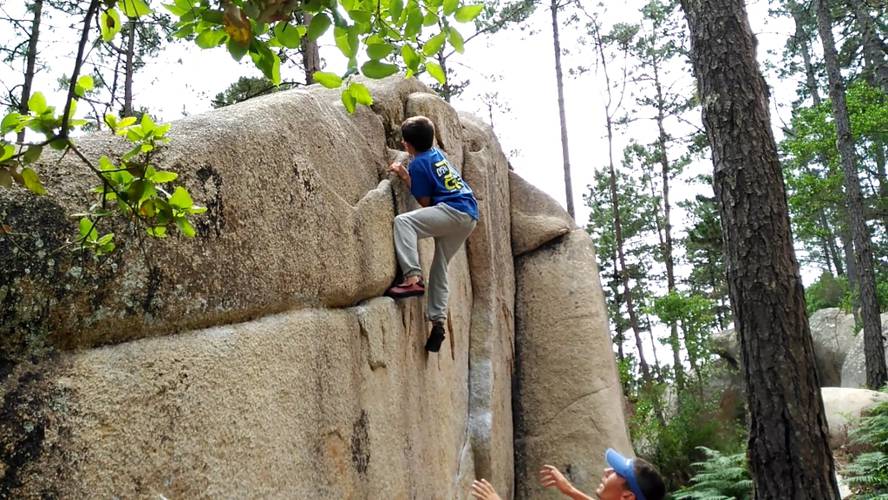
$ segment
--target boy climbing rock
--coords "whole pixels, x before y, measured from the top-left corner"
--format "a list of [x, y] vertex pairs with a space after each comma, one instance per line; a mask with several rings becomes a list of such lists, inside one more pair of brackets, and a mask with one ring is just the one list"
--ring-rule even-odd
[[432, 237], [435, 241], [435, 253], [430, 273], [427, 315], [433, 326], [424, 348], [430, 352], [438, 352], [445, 337], [444, 323], [446, 319], [448, 292], [448, 264], [475, 227], [478, 219], [477, 202], [471, 189], [440, 151], [433, 147], [435, 129], [431, 120], [423, 116], [415, 116], [404, 121], [401, 126], [402, 143], [407, 153], [413, 157], [407, 168], [397, 162], [390, 164], [389, 171], [397, 175], [407, 186], [422, 208], [396, 216], [394, 220], [394, 238], [397, 255], [403, 275], [403, 281], [387, 290], [386, 295], [395, 298], [401, 298], [424, 295], [425, 291], [417, 248], [418, 239]]

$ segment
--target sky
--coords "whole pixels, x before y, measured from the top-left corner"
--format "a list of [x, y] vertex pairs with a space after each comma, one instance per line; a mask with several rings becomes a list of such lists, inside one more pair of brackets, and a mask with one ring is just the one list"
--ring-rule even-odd
[[[451, 103], [459, 110], [473, 112], [489, 122], [488, 110], [481, 100], [484, 94], [496, 93], [497, 105], [493, 115], [494, 128], [516, 172], [564, 205], [565, 197], [550, 12], [542, 5], [521, 28], [502, 31], [489, 38], [480, 37], [467, 44], [465, 54], [455, 56], [450, 60], [460, 79], [469, 79], [472, 85]], [[224, 49], [202, 50], [190, 43], [179, 43], [159, 54], [136, 75], [135, 107], [145, 106], [163, 122], [211, 110], [210, 100], [243, 75], [259, 76], [259, 72], [252, 64], [235, 62]], [[580, 34], [576, 28], [563, 28], [561, 34], [565, 80], [565, 96], [576, 221], [584, 226], [590, 210], [583, 204], [583, 195], [592, 181], [594, 171], [606, 166], [607, 148], [604, 125], [603, 76], [594, 70], [572, 77], [570, 70], [579, 66], [594, 67], [594, 53], [591, 48], [579, 46], [576, 41]], [[74, 40], [61, 36], [66, 30], [58, 28], [44, 39], [40, 56], [51, 68], [40, 74], [34, 87], [47, 93], [51, 102], [60, 106], [63, 99], [61, 92], [46, 92], [57, 87], [56, 80], [71, 69], [68, 64]], [[747, 5], [751, 24], [759, 42], [759, 62], [771, 52], [779, 54], [793, 27], [789, 20], [769, 17], [767, 0], [752, 0]], [[766, 70], [766, 78], [772, 89], [772, 124], [779, 141], [781, 121], [789, 121], [789, 104], [795, 97], [795, 83], [782, 81]], [[610, 1], [600, 17], [605, 24], [638, 21], [640, 0]], [[652, 140], [656, 131], [654, 123], [633, 124], [631, 131], [619, 130], [615, 139], [615, 161], [620, 161], [622, 148], [631, 138], [643, 143]], [[685, 215], [677, 205], [679, 200], [691, 198], [702, 188], [681, 188], [682, 180], [677, 179], [673, 193], [673, 225], [680, 228]], [[344, 72], [345, 63], [330, 39], [322, 40], [321, 55], [327, 62], [327, 71]], [[686, 67], [672, 68], [670, 78], [677, 87], [693, 93], [694, 81]], [[0, 0], [0, 16], [22, 16], [25, 0]], [[21, 79], [14, 74], [20, 68], [0, 65], [0, 91]], [[711, 162], [701, 161], [690, 166], [681, 177], [688, 179], [698, 174], [711, 172]], [[803, 279], [808, 284], [818, 276], [815, 270], [802, 268]], [[63, 27], [69, 20], [55, 13], [49, 23]], [[283, 79], [303, 80], [299, 72], [283, 70]], [[9, 32], [0, 32], [0, 43], [8, 43]], [[699, 116], [690, 115], [690, 120], [699, 123]], [[686, 273], [688, 269], [679, 267], [677, 273]]]

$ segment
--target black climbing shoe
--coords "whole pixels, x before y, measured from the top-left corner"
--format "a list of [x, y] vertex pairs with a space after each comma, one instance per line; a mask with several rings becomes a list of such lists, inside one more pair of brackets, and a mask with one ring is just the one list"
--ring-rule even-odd
[[425, 345], [425, 349], [429, 352], [433, 352], [435, 353], [439, 352], [441, 345], [445, 338], [445, 330], [443, 322], [439, 321], [434, 321], [430, 334]]

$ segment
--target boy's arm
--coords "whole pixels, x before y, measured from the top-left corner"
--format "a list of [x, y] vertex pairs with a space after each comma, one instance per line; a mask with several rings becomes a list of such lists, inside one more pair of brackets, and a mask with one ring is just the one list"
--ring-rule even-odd
[[[389, 172], [395, 173], [406, 185], [408, 189], [412, 191], [412, 185], [410, 173], [403, 163], [395, 161], [388, 168]], [[416, 197], [418, 204], [423, 207], [427, 207], [431, 205], [432, 200], [430, 196], [424, 196], [420, 197]]]
[[404, 182], [409, 189], [411, 186], [411, 179], [409, 173], [407, 169], [402, 162], [396, 162], [391, 163], [388, 169], [389, 172], [394, 173]]
[[561, 473], [558, 469], [550, 465], [544, 465], [540, 473], [540, 481], [542, 485], [547, 488], [554, 486], [563, 494], [574, 500], [594, 500], [593, 497], [587, 495], [574, 487]]

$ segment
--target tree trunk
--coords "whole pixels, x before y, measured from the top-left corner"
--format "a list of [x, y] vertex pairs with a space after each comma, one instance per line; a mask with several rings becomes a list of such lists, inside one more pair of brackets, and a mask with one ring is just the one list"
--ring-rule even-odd
[[[321, 69], [320, 65], [319, 48], [316, 40], [311, 40], [307, 35], [301, 38], [301, 49], [305, 74], [306, 85], [310, 85], [314, 83], [313, 74]], [[303, 13], [303, 23], [306, 27], [311, 23], [312, 15], [308, 13]]]
[[829, 93], [831, 100], [837, 135], [837, 148], [840, 153], [844, 174], [846, 203], [850, 217], [857, 269], [860, 294], [861, 312], [864, 328], [864, 343], [866, 363], [867, 385], [870, 389], [879, 390], [888, 380], [888, 371], [885, 364], [884, 345], [881, 333], [881, 325], [876, 295], [874, 265], [869, 231], [864, 218], [861, 192], [848, 113], [833, 35], [829, 7], [825, 0], [816, 0], [818, 27], [822, 42], [829, 83]]
[[122, 112], [123, 117], [133, 116], [133, 83], [136, 33], [137, 23], [137, 19], [129, 19], [128, 25], [129, 29], [127, 36], [127, 47], [125, 55], [124, 101]]
[[828, 441], [828, 429], [820, 391], [798, 263], [794, 253], [781, 166], [770, 123], [767, 88], [755, 58], [755, 38], [751, 31], [743, 0], [681, 0], [688, 21], [694, 68], [703, 109], [703, 120], [711, 148], [714, 166], [714, 187], [721, 217], [729, 291], [740, 344], [747, 392], [749, 419], [748, 457], [757, 499], [839, 499], [835, 469]]
[[[671, 209], [669, 195], [670, 166], [667, 151], [667, 136], [664, 124], [664, 108], [666, 104], [663, 96], [661, 83], [659, 79], [659, 61], [655, 57], [651, 62], [654, 78], [657, 103], [657, 116], [656, 120], [659, 132], [657, 142], [658, 154], [661, 165], [664, 234], [662, 252], [666, 269], [667, 281], [667, 289], [671, 294], [676, 288], [675, 283], [671, 218]], [[679, 349], [675, 347], [679, 345], [678, 330], [678, 325], [673, 321], [670, 325], [670, 341], [673, 346], [673, 361], [677, 388], [680, 393], [684, 388], [684, 378]]]
[[[652, 387], [653, 379], [651, 372], [644, 355], [639, 321], [632, 297], [628, 270], [623, 246], [622, 229], [619, 200], [616, 181], [616, 175], [613, 158], [613, 129], [611, 115], [606, 112], [608, 137], [610, 188], [614, 225], [615, 242], [620, 268], [620, 272], [623, 288], [623, 299], [626, 304], [631, 328], [633, 332], [641, 369], [644, 388], [648, 390]], [[661, 425], [665, 425], [665, 417], [656, 396], [651, 393], [651, 400], [655, 414]]]
[[[806, 86], [811, 96], [814, 106], [818, 106], [822, 103], [810, 52], [810, 40], [804, 29], [804, 22], [802, 18], [802, 6], [792, 1], [789, 5], [795, 25], [794, 37], [799, 45], [799, 49], [802, 55], [806, 78]], [[822, 226], [828, 230], [829, 235], [824, 239], [823, 244], [827, 262], [827, 268], [834, 266], [836, 271], [836, 275], [844, 275], [841, 259], [835, 245], [834, 233], [828, 222], [825, 212], [822, 208], [818, 211], [818, 217]], [[825, 168], [828, 164], [819, 153], [817, 159]], [[809, 174], [816, 175], [809, 170]]]
[[[644, 355], [639, 323], [632, 297], [628, 271], [623, 246], [621, 219], [619, 209], [619, 201], [617, 192], [616, 175], [612, 160], [610, 166], [610, 185], [612, 208], [614, 216], [614, 222], [615, 242], [617, 249], [618, 261], [620, 266], [619, 270], [623, 288], [623, 300], [626, 304], [631, 328], [633, 332], [638, 353], [640, 366], [645, 384], [650, 384], [652, 380], [649, 367]], [[612, 138], [609, 125], [609, 141]]]
[[[873, 146], [873, 156], [876, 167], [876, 177], [879, 185], [878, 190], [879, 198], [880, 202], [875, 206], [882, 211], [888, 210], [888, 173], [886, 173], [886, 160], [885, 149], [886, 145], [880, 140], [876, 140]], [[881, 215], [881, 221], [887, 233], [888, 231], [888, 222], [885, 215]]]
[[[34, 0], [33, 7], [33, 17], [28, 45], [25, 73], [20, 102], [18, 111], [22, 114], [27, 114], [29, 110], [28, 103], [31, 96], [31, 92], [35, 71], [35, 67], [37, 55], [37, 48], [39, 37], [39, 31], [42, 13], [43, 0]], [[26, 132], [24, 129], [17, 134], [17, 143], [24, 143]]]
[[861, 37], [865, 65], [870, 71], [871, 84], [888, 94], [888, 64], [885, 60], [885, 55], [880, 44], [874, 21], [863, 1], [859, 0], [848, 0], [853, 12], [856, 25]]
[[811, 96], [814, 105], [818, 106], [822, 101], [820, 96], [815, 74], [810, 53], [809, 39], [804, 29], [804, 21], [802, 18], [802, 11], [803, 7], [792, 1], [789, 5], [794, 22], [795, 28], [794, 37], [799, 45], [799, 47], [803, 60], [806, 78], [806, 85]]
[[556, 78], [560, 124], [561, 137], [563, 160], [564, 178], [566, 197], [566, 204], [567, 210], [571, 217], [575, 219], [575, 213], [573, 203], [571, 176], [570, 170], [568, 140], [563, 89], [563, 80], [561, 64], [561, 50], [559, 38], [558, 9], [558, 0], [551, 0], [551, 9]]
[[[851, 291], [857, 290], [858, 286], [858, 280], [857, 265], [855, 261], [855, 255], [853, 243], [850, 230], [850, 217], [847, 207], [841, 206], [839, 210], [841, 219], [845, 223], [839, 229], [839, 237], [842, 244], [842, 249], [843, 257], [847, 273], [848, 286]], [[860, 323], [860, 311], [859, 298], [856, 294], [852, 293], [852, 314], [856, 323]]]
[[[618, 359], [622, 362], [625, 358], [624, 348], [623, 344], [625, 340], [623, 333], [623, 330], [621, 322], [614, 320], [614, 322], [617, 332], [616, 331], [615, 341], [617, 341], [618, 351]], [[615, 292], [619, 290], [619, 284], [615, 282], [620, 278], [617, 256], [616, 252], [614, 252], [611, 257], [615, 277], [613, 289]], [[615, 309], [618, 311], [620, 310], [620, 303], [618, 293], [614, 293], [614, 299], [617, 306]]]
[[[451, 80], [448, 74], [447, 58], [441, 50], [436, 56], [439, 64], [445, 75], [448, 75], [444, 83], [441, 87], [441, 96], [446, 102], [450, 103], [455, 91], [455, 90], [451, 84]], [[491, 127], [493, 122], [492, 113], [491, 114]]]

